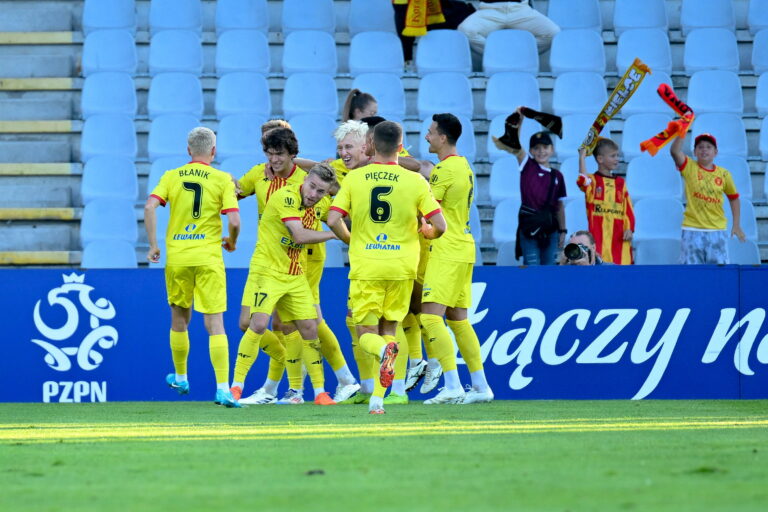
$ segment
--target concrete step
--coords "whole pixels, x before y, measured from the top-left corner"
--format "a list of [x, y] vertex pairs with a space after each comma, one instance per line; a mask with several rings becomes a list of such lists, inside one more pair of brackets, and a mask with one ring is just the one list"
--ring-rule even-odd
[[18, 98], [16, 99], [0, 99], [0, 121], [7, 120], [52, 120], [71, 119], [73, 114], [71, 101], [67, 98], [33, 99]]
[[0, 251], [0, 266], [22, 266], [26, 267], [47, 266], [62, 266], [66, 267], [79, 266], [82, 256], [81, 251], [44, 250], [32, 251], [24, 251], [11, 250], [7, 251]]
[[0, 10], [3, 14], [0, 18], [0, 31], [71, 31], [73, 27], [73, 20], [81, 16], [82, 2], [66, 1], [39, 0], [31, 1], [11, 1], [5, 0], [0, 3]]
[[79, 248], [79, 222], [41, 221], [15, 220], [3, 222], [0, 226], [0, 251], [67, 251]]
[[72, 161], [72, 141], [66, 137], [62, 137], [55, 140], [36, 139], [18, 140], [4, 140], [0, 137], [0, 153], [4, 162], [11, 163], [19, 163], [23, 162], [38, 163], [61, 162], [68, 162]]
[[4, 77], [17, 78], [56, 77], [68, 77], [72, 76], [74, 70], [72, 58], [68, 56], [54, 55], [43, 54], [45, 55], [0, 55], [0, 68]]
[[8, 208], [13, 209], [34, 207], [33, 210], [40, 212], [42, 208], [59, 207], [71, 207], [72, 203], [72, 189], [66, 185], [56, 185], [49, 183], [42, 186], [28, 182], [30, 178], [24, 178], [24, 183], [18, 183], [18, 179], [6, 178], [0, 184], [0, 220], [12, 219], [17, 217], [9, 216], [12, 212], [4, 211]]
[[[8, 177], [13, 177], [24, 176], [24, 183], [32, 183], [33, 177], [45, 177], [44, 182], [39, 186], [48, 186], [53, 176], [78, 176], [82, 175], [82, 164], [78, 163], [5, 163], [0, 163], [0, 176], [5, 177], [3, 183], [8, 183]], [[77, 178], [78, 183], [80, 178]]]

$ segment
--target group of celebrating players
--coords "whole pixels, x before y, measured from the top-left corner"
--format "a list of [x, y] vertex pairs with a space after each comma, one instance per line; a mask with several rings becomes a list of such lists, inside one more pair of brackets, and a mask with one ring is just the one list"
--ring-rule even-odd
[[[203, 313], [217, 385], [215, 403], [227, 406], [304, 403], [303, 384], [308, 374], [317, 404], [368, 403], [370, 414], [384, 414], [384, 404], [408, 404], [407, 393], [422, 381], [421, 393], [430, 393], [444, 376], [444, 387], [424, 404], [467, 404], [493, 401], [493, 394], [485, 378], [478, 338], [467, 318], [476, 250], [468, 219], [476, 181], [468, 161], [457, 154], [456, 144], [461, 134], [461, 123], [453, 114], [435, 114], [425, 139], [440, 161], [434, 166], [411, 157], [402, 147], [403, 131], [399, 124], [374, 116], [346, 120], [334, 131], [339, 158], [321, 162], [298, 158], [299, 144], [287, 121], [275, 120], [263, 124], [261, 143], [267, 162], [255, 166], [237, 180], [210, 165], [215, 155], [215, 134], [205, 127], [194, 128], [187, 139], [191, 163], [166, 172], [145, 203], [150, 262], [159, 262], [160, 251], [156, 233], [156, 207], [170, 202], [170, 215], [165, 242], [166, 256], [165, 278], [171, 312], [170, 343], [175, 372], [167, 375], [166, 383], [180, 394], [188, 394], [187, 362], [191, 308]], [[258, 204], [258, 236], [241, 302], [240, 327], [244, 332], [238, 347], [233, 382], [229, 383], [229, 352], [222, 316], [226, 308], [225, 270], [221, 250], [236, 251], [240, 225], [238, 202], [253, 194]], [[346, 363], [339, 341], [322, 316], [319, 291], [325, 257], [325, 242], [334, 239], [349, 245], [350, 270], [347, 320], [359, 382]], [[260, 350], [271, 358], [264, 384], [251, 395], [243, 398], [244, 381]], [[472, 383], [463, 389], [457, 371], [456, 353], [449, 327], [470, 373]], [[332, 398], [325, 389], [323, 359], [327, 360], [339, 383]], [[278, 401], [278, 386], [285, 371], [289, 390]], [[228, 235], [222, 238], [221, 214], [228, 216]], [[372, 113], [358, 107], [357, 115]], [[422, 340], [428, 357], [422, 356]]]

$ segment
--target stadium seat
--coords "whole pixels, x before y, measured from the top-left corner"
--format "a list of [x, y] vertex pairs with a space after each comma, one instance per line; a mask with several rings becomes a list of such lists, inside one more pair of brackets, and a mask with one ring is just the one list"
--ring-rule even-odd
[[261, 127], [263, 123], [267, 121], [266, 117], [250, 114], [235, 114], [223, 117], [219, 123], [217, 137], [217, 153], [220, 160], [226, 159], [232, 156], [257, 153], [261, 148]]
[[253, 154], [233, 156], [222, 160], [218, 167], [221, 170], [229, 173], [237, 177], [243, 176], [247, 172], [254, 166], [260, 163], [264, 163], [266, 159], [263, 153], [253, 153]]
[[285, 39], [282, 63], [283, 73], [287, 76], [296, 73], [307, 72], [324, 73], [334, 76], [337, 70], [338, 64], [335, 41], [333, 36], [325, 32], [313, 30], [303, 30], [290, 33]]
[[550, 52], [550, 66], [552, 73], [556, 77], [569, 72], [591, 72], [604, 74], [606, 69], [606, 60], [602, 37], [599, 33], [592, 30], [583, 29], [581, 30], [564, 30], [555, 35]]
[[267, 37], [263, 32], [255, 30], [231, 30], [220, 35], [217, 42], [215, 62], [217, 75], [222, 76], [234, 72], [253, 72], [267, 75], [270, 70], [271, 61]]
[[[555, 152], [556, 152], [558, 161], [562, 161], [566, 158], [578, 156], [578, 149], [584, 140], [587, 134], [589, 129], [592, 125], [599, 110], [595, 110], [590, 114], [575, 114], [563, 116], [563, 140], [554, 139]], [[602, 137], [611, 138], [611, 127], [610, 122], [602, 131], [600, 135]]]
[[367, 73], [358, 75], [353, 81], [352, 87], [371, 94], [376, 98], [378, 105], [378, 115], [388, 119], [391, 117], [401, 119], [405, 117], [406, 113], [406, 101], [403, 83], [398, 74], [382, 73]]
[[259, 73], [247, 72], [236, 72], [226, 74], [220, 78], [216, 89], [215, 106], [217, 118], [221, 119], [226, 116], [239, 113], [246, 114], [253, 114], [269, 118], [272, 109], [269, 85], [265, 76]]
[[683, 215], [683, 205], [677, 198], [646, 198], [635, 203], [634, 207], [636, 222], [636, 227], [633, 239], [637, 241], [651, 239], [671, 239], [680, 240]]
[[741, 198], [752, 200], [753, 196], [753, 190], [749, 164], [746, 159], [736, 156], [718, 154], [715, 158], [714, 163], [719, 166], [723, 167], [731, 173], [737, 190]]
[[502, 201], [509, 198], [520, 200], [520, 171], [518, 161], [516, 157], [510, 155], [497, 159], [493, 164], [491, 171], [489, 187], [492, 206], [496, 206]]
[[85, 0], [83, 3], [82, 20], [83, 34], [87, 36], [93, 32], [99, 30], [108, 30], [117, 29], [126, 30], [132, 34], [136, 33], [136, 8], [134, 0], [114, 0], [108, 3], [101, 0]]
[[[762, 161], [768, 161], [768, 116], [762, 120], [761, 126], [759, 144], [759, 148], [761, 155]], [[768, 180], [765, 181], [768, 182]]]
[[202, 25], [203, 17], [202, 2], [199, 0], [154, 0], [150, 2], [149, 17], [149, 22], [150, 32], [153, 36], [158, 33], [165, 30], [187, 30], [192, 31], [198, 34], [202, 34]]
[[701, 28], [691, 32], [686, 39], [684, 50], [684, 65], [686, 74], [690, 75], [698, 71], [708, 69], [717, 69], [739, 73], [739, 56], [736, 37], [733, 32], [723, 28]]
[[269, 12], [267, 0], [218, 0], [216, 3], [216, 32], [219, 37], [225, 32], [229, 30], [256, 30], [266, 34], [269, 28]]
[[336, 240], [331, 240], [326, 243], [326, 258], [324, 263], [324, 267], [329, 268], [340, 268], [345, 266], [343, 250], [343, 242]]
[[283, 117], [288, 118], [301, 114], [322, 114], [336, 118], [339, 112], [338, 97], [334, 78], [328, 74], [316, 73], [297, 73], [288, 77], [285, 83], [283, 94]]
[[161, 115], [174, 114], [190, 114], [198, 118], [203, 117], [204, 105], [202, 84], [197, 76], [187, 73], [168, 72], [158, 74], [152, 78], [147, 101], [148, 114], [151, 121]]
[[336, 153], [336, 142], [333, 137], [333, 133], [336, 128], [335, 117], [331, 116], [314, 114], [304, 114], [290, 117], [289, 121], [299, 141], [299, 156], [318, 161], [322, 161], [328, 158], [333, 158]]
[[443, 72], [454, 72], [469, 75], [472, 71], [472, 62], [469, 44], [467, 37], [461, 31], [440, 29], [428, 31], [426, 35], [420, 37], [415, 54], [415, 61], [418, 73], [422, 77], [430, 73]]
[[391, 73], [399, 76], [403, 73], [404, 61], [402, 44], [396, 34], [392, 32], [374, 31], [370, 32], [362, 32], [354, 36], [351, 41], [349, 51], [349, 67], [351, 75], [355, 77], [365, 73]]
[[759, 77], [756, 88], [756, 108], [759, 117], [765, 117], [768, 113], [768, 71]]
[[681, 200], [683, 192], [681, 176], [669, 154], [665, 153], [652, 157], [647, 154], [634, 158], [628, 164], [626, 174], [626, 187], [634, 204], [646, 198], [673, 198], [677, 200]]
[[621, 76], [633, 62], [635, 58], [639, 58], [651, 69], [652, 73], [661, 72], [672, 74], [672, 58], [671, 49], [667, 32], [657, 28], [627, 30], [619, 37], [616, 56], [616, 63], [617, 71]]
[[[510, 156], [510, 153], [500, 149], [493, 143], [492, 136], [499, 138], [504, 134], [505, 128], [506, 113], [493, 118], [489, 126], [488, 136], [486, 142], [488, 157], [491, 162], [495, 162], [499, 160]], [[543, 130], [542, 126], [535, 121], [526, 119], [522, 125], [519, 137], [522, 148], [527, 152], [529, 148], [529, 142], [532, 135]]]
[[[579, 176], [579, 156], [571, 156], [563, 160], [558, 168], [563, 175], [563, 179], [565, 180], [565, 192], [569, 195], [565, 196], [570, 200], [576, 197], [583, 195], [583, 193], [576, 185], [576, 181]], [[591, 156], [587, 158], [587, 174], [593, 174], [597, 172], [597, 161]]]
[[92, 201], [84, 207], [80, 227], [80, 241], [82, 248], [96, 240], [121, 240], [132, 244], [136, 243], [138, 237], [137, 220], [132, 201], [99, 198]]
[[138, 59], [133, 35], [128, 30], [99, 30], [88, 34], [83, 44], [82, 67], [82, 74], [86, 77], [99, 72], [122, 72], [133, 76], [136, 72]]
[[768, 29], [768, 0], [750, 0], [747, 14], [749, 30], [753, 36], [763, 29]]
[[715, 112], [732, 113], [741, 115], [744, 110], [744, 104], [740, 80], [737, 74], [730, 71], [716, 70], [703, 70], [694, 73], [689, 81], [687, 103], [697, 115], [709, 112]]
[[515, 256], [516, 241], [509, 241], [501, 244], [498, 248], [496, 259], [496, 266], [520, 266], [523, 264], [522, 257], [518, 260]]
[[602, 24], [599, 0], [550, 0], [547, 16], [559, 26], [563, 31], [575, 29], [589, 29], [599, 33], [602, 31]]
[[120, 72], [102, 72], [91, 75], [84, 80], [81, 97], [81, 104], [82, 118], [86, 119], [93, 115], [102, 114], [114, 114], [123, 115], [131, 118], [135, 117], [137, 109], [137, 99], [134, 82], [130, 75]]
[[391, 0], [351, 0], [349, 8], [349, 18], [348, 23], [350, 35], [354, 37], [357, 34], [369, 31], [381, 31], [395, 33], [396, 30], [394, 21], [395, 17]]
[[485, 106], [487, 118], [491, 119], [499, 115], [508, 115], [514, 112], [518, 106], [526, 106], [536, 110], [541, 110], [541, 98], [538, 85], [538, 81], [535, 75], [522, 72], [498, 72], [490, 77], [486, 85]]
[[668, 21], [665, 2], [664, 0], [645, 0], [641, 3], [636, 0], [614, 0], [614, 14], [613, 21], [614, 31], [617, 37], [620, 37], [625, 31], [635, 29], [659, 29], [666, 33], [668, 29]]
[[187, 139], [189, 132], [200, 124], [198, 118], [192, 115], [186, 114], [170, 114], [168, 115], [160, 116], [153, 120], [150, 126], [147, 144], [149, 160], [153, 162], [159, 158], [169, 156], [175, 156], [181, 154], [187, 150]]
[[672, 87], [672, 81], [668, 73], [654, 70], [652, 74], [647, 74], [640, 86], [622, 108], [621, 113], [625, 116], [643, 113], [651, 113], [670, 114], [671, 110], [669, 106], [660, 98], [657, 92], [658, 86], [664, 82]]
[[134, 160], [137, 153], [137, 141], [135, 128], [133, 120], [126, 116], [110, 114], [91, 115], [83, 124], [80, 151], [81, 160], [84, 164], [93, 157], [101, 155], [108, 155], [118, 157], [123, 157]]
[[318, 30], [327, 32], [333, 34], [336, 28], [336, 14], [332, 0], [283, 0], [282, 21], [283, 34], [286, 36], [294, 31], [303, 30]]
[[510, 198], [499, 203], [494, 210], [493, 226], [492, 230], [494, 243], [497, 247], [506, 242], [514, 242], [517, 236], [518, 216], [521, 203], [519, 199]]
[[[630, 116], [625, 120], [622, 132], [622, 139], [621, 150], [623, 154], [623, 160], [628, 161], [643, 154], [640, 148], [640, 143], [664, 129], [672, 119], [672, 113], [670, 108], [670, 113], [666, 115], [653, 113], [647, 114], [637, 114]], [[666, 147], [662, 148], [659, 154], [669, 155], [670, 143]]]
[[768, 72], [768, 28], [766, 28], [757, 33], [753, 41], [752, 64], [754, 70], [754, 74], [759, 76], [764, 75]]
[[683, 36], [687, 36], [694, 30], [705, 28], [721, 28], [735, 33], [735, 15], [732, 3], [732, 0], [708, 0], [704, 6], [700, 0], [682, 0], [680, 16], [680, 20]]
[[691, 128], [691, 134], [688, 138], [690, 146], [690, 152], [693, 153], [693, 146], [696, 136], [702, 133], [711, 133], [716, 137], [718, 144], [718, 153], [722, 155], [733, 155], [747, 158], [747, 139], [745, 126], [741, 115], [725, 113], [706, 113], [697, 116]]
[[[758, 228], [755, 210], [753, 204], [750, 200], [743, 198], [739, 198], [740, 208], [740, 224], [746, 238], [755, 242], [758, 242]], [[727, 221], [727, 233], [730, 234], [732, 229], [732, 211], [724, 195], [724, 210]]]
[[191, 159], [189, 155], [182, 154], [180, 150], [178, 155], [162, 157], [152, 162], [147, 181], [147, 194], [151, 193], [159, 182], [162, 176], [166, 171], [180, 167], [190, 162]]
[[85, 246], [82, 254], [81, 267], [87, 269], [107, 269], [138, 268], [135, 246], [130, 242], [119, 240], [95, 240]]
[[[462, 134], [457, 142], [457, 150], [460, 155], [466, 157], [470, 164], [474, 162], [477, 151], [472, 121], [468, 117], [457, 115], [462, 125]], [[432, 122], [431, 114], [429, 118], [424, 119], [421, 126], [419, 150], [422, 159], [437, 163], [437, 155], [429, 153], [429, 145], [425, 138], [428, 129]]]
[[662, 238], [663, 239], [651, 239], [639, 240], [634, 243], [635, 248], [634, 253], [636, 265], [670, 265], [679, 264], [680, 260], [681, 247], [681, 243], [679, 239]]
[[475, 201], [473, 201], [470, 207], [470, 230], [477, 247], [481, 244], [483, 236], [482, 231], [482, 225], [480, 217], [478, 208]]
[[586, 215], [586, 204], [584, 194], [577, 196], [565, 203], [565, 215], [567, 231], [569, 235], [581, 230], [588, 230], [588, 223]]
[[[508, 29], [492, 31], [488, 36], [483, 54], [483, 69], [485, 74], [491, 76], [496, 73], [512, 71], [528, 73], [536, 76], [539, 71], [539, 58], [536, 40], [530, 32], [522, 30]], [[510, 48], [515, 48], [514, 52], [510, 52]]]
[[737, 237], [730, 236], [728, 240], [728, 249], [729, 261], [731, 264], [746, 265], [760, 265], [761, 263], [760, 251], [756, 242], [751, 240], [739, 241]]
[[151, 38], [149, 53], [149, 72], [151, 76], [164, 72], [184, 72], [200, 76], [203, 68], [203, 61], [202, 46], [200, 36], [192, 31], [172, 30], [167, 30], [158, 33]]
[[552, 103], [555, 114], [562, 116], [573, 114], [580, 114], [593, 113], [593, 119], [601, 110], [607, 100], [607, 94], [606, 85], [602, 75], [594, 72], [572, 72], [562, 74], [555, 79]]
[[102, 155], [90, 159], [84, 166], [81, 183], [81, 195], [83, 204], [87, 204], [96, 199], [102, 198], [128, 201], [133, 202], [138, 198], [138, 184], [136, 167], [133, 160], [123, 157], [114, 157]]
[[450, 72], [442, 72], [438, 73], [432, 73], [423, 77], [419, 82], [417, 104], [419, 119], [427, 119], [436, 113], [450, 112], [457, 116], [473, 117], [474, 108], [471, 85], [468, 78], [460, 73]]

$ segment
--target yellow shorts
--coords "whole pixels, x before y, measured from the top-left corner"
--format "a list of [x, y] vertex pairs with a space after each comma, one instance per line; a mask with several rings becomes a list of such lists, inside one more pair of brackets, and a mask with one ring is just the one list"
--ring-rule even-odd
[[169, 304], [188, 309], [194, 305], [194, 310], [206, 314], [213, 314], [225, 312], [227, 308], [226, 279], [223, 260], [219, 263], [202, 266], [166, 266], [165, 270], [166, 286]]
[[427, 268], [422, 293], [422, 302], [432, 302], [454, 308], [469, 308], [471, 304], [471, 293], [473, 264], [439, 259], [432, 257]]
[[352, 314], [353, 322], [357, 325], [378, 325], [380, 319], [401, 322], [409, 311], [410, 300], [413, 284], [412, 280], [389, 281], [383, 280], [376, 281], [358, 280], [351, 280], [350, 284], [349, 303]]
[[419, 263], [417, 269], [417, 274], [416, 281], [421, 284], [423, 284], [426, 270], [427, 266], [430, 256], [430, 247], [431, 241], [427, 239], [420, 235], [419, 240], [420, 244]]
[[308, 260], [306, 266], [304, 266], [305, 275], [310, 287], [313, 296], [314, 304], [320, 304], [320, 284], [324, 268], [323, 261], [319, 260]]
[[276, 310], [282, 322], [290, 322], [295, 320], [316, 319], [317, 313], [307, 279], [305, 275], [291, 275], [277, 272], [265, 267], [251, 266], [243, 297], [243, 305], [250, 307], [250, 313], [262, 313], [270, 315]]

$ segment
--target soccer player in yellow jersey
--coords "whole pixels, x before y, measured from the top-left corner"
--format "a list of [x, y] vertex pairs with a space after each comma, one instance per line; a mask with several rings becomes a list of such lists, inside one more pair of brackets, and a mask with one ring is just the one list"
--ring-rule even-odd
[[[396, 156], [401, 147], [402, 131], [398, 124], [385, 121], [375, 127], [373, 139], [375, 150], [374, 163], [359, 169], [347, 176], [339, 193], [335, 198], [328, 217], [328, 224], [341, 239], [350, 244], [350, 305], [361, 347], [379, 362], [379, 375], [369, 405], [369, 413], [384, 414], [383, 401], [384, 393], [392, 382], [398, 349], [395, 337], [397, 325], [407, 314], [419, 249], [417, 216], [420, 212], [423, 216], [421, 230], [429, 239], [439, 237], [446, 229], [445, 220], [425, 181], [419, 176], [397, 165]], [[351, 236], [346, 234], [342, 216], [350, 215], [353, 230]]]
[[[334, 237], [333, 233], [313, 230], [314, 207], [328, 192], [335, 182], [334, 171], [324, 163], [312, 168], [302, 184], [287, 185], [276, 192], [267, 204], [259, 225], [258, 239], [249, 274], [251, 314], [249, 325], [241, 341], [241, 346], [247, 343], [258, 346], [267, 327], [271, 313], [277, 311], [284, 326], [290, 326], [294, 328], [286, 337], [286, 364], [298, 364], [298, 381], [294, 380], [290, 374], [291, 387], [288, 398], [298, 398], [288, 403], [303, 403], [302, 392], [301, 360], [303, 351], [307, 366], [322, 366], [316, 321], [317, 315], [312, 294], [301, 264], [302, 256], [306, 244], [322, 243]], [[313, 380], [316, 396], [325, 395], [329, 404], [333, 403], [319, 383]], [[298, 350], [292, 350], [297, 344]]]
[[[226, 281], [221, 245], [228, 251], [234, 251], [239, 233], [240, 221], [234, 185], [229, 175], [210, 166], [215, 154], [216, 137], [209, 128], [197, 127], [188, 134], [188, 151], [193, 161], [179, 168], [166, 171], [146, 202], [144, 219], [150, 247], [147, 256], [149, 262], [158, 263], [160, 255], [156, 231], [156, 207], [170, 203], [170, 215], [166, 238], [167, 261], [165, 269], [166, 284], [171, 315], [170, 343], [175, 372], [167, 375], [166, 383], [180, 394], [189, 394], [189, 383], [187, 377], [187, 361], [189, 350], [188, 328], [191, 317], [191, 307], [204, 314], [204, 323], [209, 335], [209, 350], [217, 385], [215, 403], [229, 407], [241, 407], [229, 390], [229, 363], [228, 344], [223, 323], [223, 313], [226, 309]], [[227, 214], [229, 236], [222, 238], [221, 214]]]
[[687, 203], [683, 219], [681, 253], [680, 262], [684, 264], [729, 264], [727, 224], [723, 206], [725, 196], [728, 200], [732, 212], [733, 224], [731, 235], [743, 242], [745, 237], [740, 225], [740, 208], [739, 195], [729, 171], [713, 163], [718, 152], [716, 138], [711, 134], [705, 133], [697, 136], [694, 140], [694, 150], [695, 160], [687, 157], [682, 151], [683, 137], [677, 137], [672, 144], [670, 152], [685, 183]]
[[[432, 399], [426, 400], [424, 404], [491, 402], [494, 396], [487, 382], [482, 362], [479, 340], [467, 317], [467, 311], [471, 304], [472, 273], [476, 255], [475, 244], [470, 228], [469, 216], [474, 194], [475, 177], [467, 159], [457, 155], [456, 144], [463, 130], [459, 118], [449, 113], [435, 114], [426, 135], [430, 152], [436, 153], [440, 161], [432, 171], [430, 181], [433, 195], [439, 201], [449, 228], [442, 237], [432, 241], [424, 281], [420, 320], [429, 337], [427, 343], [433, 346], [431, 351], [440, 362], [445, 378], [445, 387]], [[470, 372], [473, 387], [465, 394], [458, 376], [455, 350], [450, 334], [443, 319], [444, 314]]]

